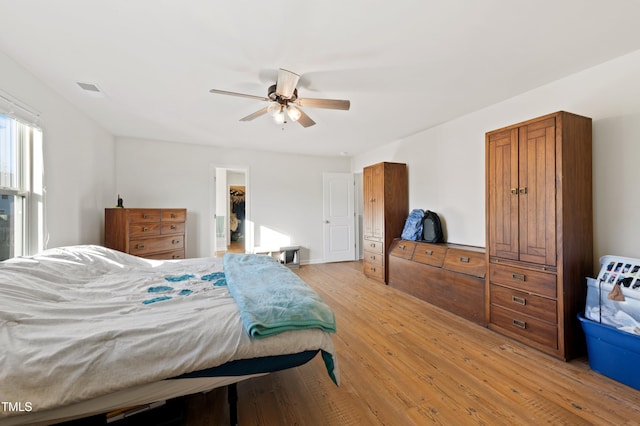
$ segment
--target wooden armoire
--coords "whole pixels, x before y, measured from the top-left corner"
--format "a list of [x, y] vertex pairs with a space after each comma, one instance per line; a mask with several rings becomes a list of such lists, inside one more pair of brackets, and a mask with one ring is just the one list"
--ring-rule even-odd
[[593, 275], [592, 152], [592, 120], [588, 118], [561, 111], [486, 133], [486, 261], [488, 269], [486, 281], [486, 316], [490, 328], [541, 350], [560, 359], [568, 360], [584, 353], [584, 337], [576, 315], [584, 309], [586, 294], [586, 277]]
[[364, 271], [365, 275], [382, 282], [388, 282], [388, 257], [390, 245], [394, 238], [400, 238], [408, 213], [408, 180], [406, 164], [400, 163], [383, 162], [363, 168], [363, 191], [364, 201], [363, 224], [363, 241]]

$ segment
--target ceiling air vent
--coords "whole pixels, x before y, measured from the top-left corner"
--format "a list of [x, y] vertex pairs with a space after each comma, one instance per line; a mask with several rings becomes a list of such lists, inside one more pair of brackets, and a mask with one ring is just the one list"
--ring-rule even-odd
[[77, 82], [77, 85], [87, 94], [94, 97], [102, 97], [104, 96], [102, 92], [98, 86], [94, 84], [90, 83], [87, 83]]
[[85, 83], [77, 82], [77, 83], [83, 90], [92, 92], [96, 92], [100, 93], [101, 92], [99, 88], [95, 85], [90, 83]]

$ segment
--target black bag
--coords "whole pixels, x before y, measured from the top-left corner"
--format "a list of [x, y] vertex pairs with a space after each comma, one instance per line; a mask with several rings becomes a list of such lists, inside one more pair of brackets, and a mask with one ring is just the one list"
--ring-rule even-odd
[[423, 233], [422, 240], [426, 242], [433, 243], [441, 243], [444, 241], [442, 228], [440, 220], [438, 215], [434, 212], [427, 210], [424, 215], [423, 222]]

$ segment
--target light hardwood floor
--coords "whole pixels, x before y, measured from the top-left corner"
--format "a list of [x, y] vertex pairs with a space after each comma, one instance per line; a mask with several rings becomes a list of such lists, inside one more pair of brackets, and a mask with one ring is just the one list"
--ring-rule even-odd
[[[547, 424], [586, 425], [640, 424], [640, 392], [592, 371], [585, 357], [565, 363], [382, 284], [365, 278], [359, 261], [318, 265], [304, 265], [297, 272], [332, 308], [336, 315], [338, 331], [334, 338], [341, 374], [341, 383], [338, 388], [331, 382], [319, 357], [300, 367], [238, 383], [238, 416], [240, 425], [419, 425], [431, 424], [454, 425], [536, 425]], [[187, 402], [187, 426], [228, 425], [225, 389], [218, 389], [208, 393], [189, 396]]]

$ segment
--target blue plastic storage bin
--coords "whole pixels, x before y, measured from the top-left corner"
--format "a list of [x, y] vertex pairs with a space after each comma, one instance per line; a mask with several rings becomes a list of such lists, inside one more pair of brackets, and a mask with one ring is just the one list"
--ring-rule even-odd
[[640, 390], [640, 336], [619, 330], [613, 327], [590, 320], [579, 313], [578, 317], [581, 323], [586, 339], [589, 363], [592, 370], [639, 390]]

